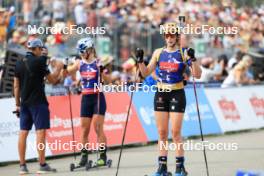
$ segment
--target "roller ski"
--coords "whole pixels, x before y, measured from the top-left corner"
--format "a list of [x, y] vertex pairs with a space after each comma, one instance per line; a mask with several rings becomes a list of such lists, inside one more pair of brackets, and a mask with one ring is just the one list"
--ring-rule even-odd
[[107, 166], [105, 167], [111, 168], [112, 166], [112, 161], [111, 159], [104, 161], [101, 159], [97, 160], [96, 162], [94, 162], [91, 160], [89, 160], [85, 167], [86, 171], [87, 171], [93, 168], [97, 168]]
[[88, 151], [83, 149], [81, 152], [81, 159], [80, 161], [77, 165], [73, 163], [70, 164], [70, 170], [71, 172], [75, 170], [76, 169], [82, 168], [86, 167], [86, 166], [88, 163]]
[[100, 151], [99, 149], [100, 157], [96, 162], [91, 161], [93, 160], [89, 160], [89, 161], [86, 165], [86, 170], [88, 171], [89, 169], [101, 167], [106, 166], [109, 168], [112, 166], [112, 161], [111, 159], [107, 159], [106, 153], [106, 149], [101, 149]]

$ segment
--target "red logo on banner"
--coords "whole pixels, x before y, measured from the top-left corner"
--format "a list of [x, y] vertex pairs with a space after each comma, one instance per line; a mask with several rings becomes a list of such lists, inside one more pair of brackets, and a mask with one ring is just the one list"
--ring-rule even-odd
[[250, 102], [256, 114], [256, 116], [259, 116], [264, 117], [264, 99], [262, 98], [257, 98], [256, 96], [252, 96], [252, 98], [250, 98]]
[[75, 141], [77, 142], [73, 142], [72, 137], [72, 131], [70, 115], [70, 110], [69, 97], [67, 96], [50, 96], [52, 97], [48, 97], [50, 113], [50, 123], [51, 127], [47, 132], [47, 141], [48, 147], [51, 151], [53, 155], [66, 153], [73, 152], [73, 147], [69, 147], [77, 144], [80, 140], [81, 131], [80, 126], [80, 119], [79, 115], [80, 105], [80, 97], [78, 96], [71, 96], [71, 101], [73, 117], [74, 130], [75, 136]]
[[[121, 145], [121, 141], [125, 125], [130, 98], [129, 94], [125, 93], [106, 93], [107, 110], [105, 116], [105, 121], [104, 130], [107, 137], [108, 143], [108, 145]], [[125, 141], [126, 144], [132, 143], [145, 142], [147, 141], [147, 137], [138, 117], [137, 112], [133, 104], [132, 105], [130, 111], [129, 121], [128, 122]], [[96, 139], [95, 135], [90, 136], [95, 139]]]
[[[125, 124], [130, 97], [127, 93], [106, 93], [107, 110], [105, 116], [104, 130], [107, 140], [107, 146], [116, 146], [121, 144], [121, 142]], [[70, 116], [69, 101], [69, 96], [53, 96], [48, 98], [50, 111], [51, 123], [51, 129], [48, 130], [47, 135], [47, 142], [56, 145], [61, 146], [67, 146], [72, 140], [72, 136]], [[136, 111], [133, 105], [131, 107], [129, 119], [126, 133], [126, 137], [125, 144], [138, 143], [147, 141], [147, 137], [137, 115]], [[71, 101], [73, 117], [74, 128], [75, 136], [75, 140], [74, 144], [80, 143], [81, 132], [80, 123], [80, 106], [81, 96], [71, 96]], [[89, 136], [89, 147], [93, 149], [97, 148], [97, 139], [92, 123]], [[67, 151], [62, 148], [58, 148], [55, 150], [49, 147], [53, 155], [66, 153], [73, 152], [73, 148]]]
[[224, 98], [222, 100], [218, 101], [220, 108], [221, 109], [225, 119], [228, 120], [230, 120], [235, 121], [240, 120], [240, 116], [236, 106], [234, 102], [235, 101], [229, 101]]

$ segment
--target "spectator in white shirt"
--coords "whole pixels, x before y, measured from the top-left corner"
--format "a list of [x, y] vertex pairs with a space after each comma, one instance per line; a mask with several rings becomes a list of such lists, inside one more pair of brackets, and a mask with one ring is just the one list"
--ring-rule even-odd
[[209, 58], [203, 58], [201, 61], [201, 67], [202, 73], [200, 79], [196, 79], [197, 82], [205, 82], [205, 83], [213, 80], [213, 79], [215, 75], [221, 74], [222, 69], [214, 69], [214, 60], [212, 58], [208, 57]]
[[53, 19], [56, 21], [64, 21], [64, 19], [66, 16], [66, 9], [65, 2], [67, 1], [61, 0], [55, 0], [53, 3]]
[[77, 3], [77, 4], [74, 9], [75, 20], [77, 25], [82, 27], [86, 27], [87, 21], [87, 14], [85, 9], [84, 6], [83, 2], [85, 1], [82, 0], [78, 0]]

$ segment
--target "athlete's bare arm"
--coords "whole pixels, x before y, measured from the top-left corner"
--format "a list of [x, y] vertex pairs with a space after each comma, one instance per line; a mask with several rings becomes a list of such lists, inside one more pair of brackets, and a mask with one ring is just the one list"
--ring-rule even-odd
[[72, 75], [76, 73], [78, 70], [80, 66], [80, 60], [76, 60], [73, 65], [71, 65], [67, 66], [67, 72]]
[[201, 67], [200, 69], [200, 64], [196, 61], [192, 63], [191, 70], [192, 75], [197, 79], [200, 79], [202, 72]]

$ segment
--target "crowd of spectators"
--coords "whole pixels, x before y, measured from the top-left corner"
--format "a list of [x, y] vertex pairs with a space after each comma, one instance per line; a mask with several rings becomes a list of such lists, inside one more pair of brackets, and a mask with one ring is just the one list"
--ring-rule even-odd
[[[200, 26], [204, 24], [214, 27], [220, 26], [227, 27], [237, 26], [238, 30], [238, 34], [232, 35], [212, 35], [208, 34], [200, 35], [188, 35], [184, 36], [183, 46], [194, 46], [194, 40], [198, 38], [206, 41], [206, 48], [213, 48], [222, 51], [217, 55], [212, 55], [205, 52], [203, 57], [198, 58], [201, 63], [203, 71], [202, 78], [196, 81], [205, 82], [229, 82], [227, 80], [234, 79], [236, 84], [251, 84], [259, 82], [250, 73], [250, 66], [252, 64], [245, 64], [246, 60], [252, 63], [252, 58], [247, 54], [250, 48], [264, 48], [264, 4], [254, 7], [239, 7], [232, 0], [224, 0], [217, 4], [209, 0], [192, 0], [188, 1], [182, 0], [117, 0], [113, 1], [107, 0], [47, 0], [43, 1], [26, 0], [18, 2], [16, 6], [0, 7], [0, 51], [4, 52], [7, 47], [15, 45], [21, 47], [25, 47], [26, 42], [30, 39], [36, 37], [40, 37], [50, 49], [50, 55], [57, 57], [60, 53], [74, 54], [76, 40], [81, 37], [75, 34], [64, 34], [60, 30], [55, 34], [48, 33], [41, 35], [34, 33], [28, 34], [26, 29], [28, 24], [44, 27], [49, 27], [56, 26], [60, 29], [64, 27], [74, 24], [81, 27], [89, 27], [106, 26], [106, 32], [105, 36], [111, 38], [111, 53], [103, 57], [112, 57], [110, 64], [115, 69], [110, 69], [115, 84], [120, 84], [124, 82], [134, 81], [135, 73], [135, 64], [131, 58], [131, 51], [136, 47], [143, 47], [146, 52], [146, 57], [149, 58], [154, 49], [163, 46], [162, 37], [159, 32], [159, 26], [167, 21], [176, 21], [179, 15], [186, 15], [186, 23], [194, 26]], [[242, 66], [244, 68], [239, 79], [234, 77], [230, 78], [230, 75], [236, 74], [236, 70], [241, 70]], [[55, 53], [52, 49], [58, 48]], [[242, 62], [247, 66], [243, 66]]]

